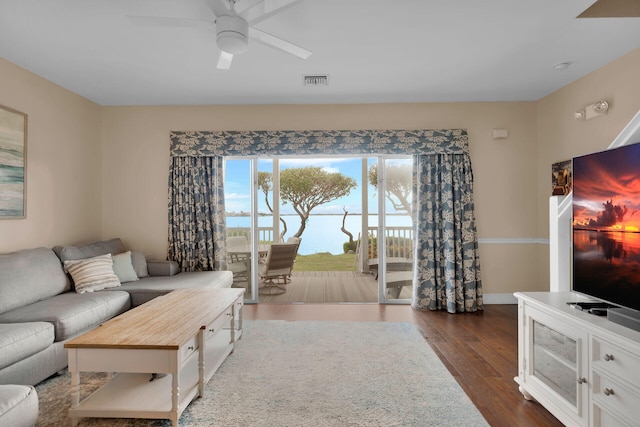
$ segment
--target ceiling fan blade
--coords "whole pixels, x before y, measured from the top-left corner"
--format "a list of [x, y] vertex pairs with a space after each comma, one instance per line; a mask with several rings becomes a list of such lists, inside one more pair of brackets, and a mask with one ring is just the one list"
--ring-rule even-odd
[[598, 0], [580, 14], [577, 18], [599, 18], [632, 17], [640, 17], [640, 3], [636, 0]]
[[306, 59], [311, 56], [312, 52], [302, 47], [270, 34], [250, 26], [249, 32], [249, 36], [253, 38], [257, 41], [278, 49], [302, 59]]
[[262, 0], [238, 14], [250, 24], [256, 24], [300, 2], [302, 0]]
[[228, 53], [224, 51], [220, 51], [220, 55], [218, 60], [217, 67], [219, 69], [225, 70], [229, 70], [230, 69], [233, 57], [233, 54]]
[[197, 28], [212, 29], [212, 20], [205, 20], [184, 18], [162, 17], [149, 16], [127, 15], [126, 19], [134, 25], [144, 27], [155, 27], [190, 28]]
[[212, 10], [216, 17], [224, 15], [229, 15], [230, 10], [228, 6], [228, 2], [223, 0], [204, 0], [206, 5]]

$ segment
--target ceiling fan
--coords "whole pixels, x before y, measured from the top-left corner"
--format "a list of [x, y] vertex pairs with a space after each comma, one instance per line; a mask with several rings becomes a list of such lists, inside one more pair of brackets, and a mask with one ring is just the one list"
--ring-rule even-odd
[[229, 70], [234, 56], [247, 51], [249, 46], [249, 37], [253, 39], [302, 59], [306, 59], [311, 56], [312, 52], [302, 47], [283, 39], [258, 29], [254, 25], [272, 16], [301, 1], [302, 0], [261, 0], [239, 13], [235, 11], [236, 0], [203, 0], [216, 17], [212, 20], [189, 19], [130, 15], [126, 17], [135, 25], [150, 26], [175, 27], [199, 27], [205, 24], [209, 29], [212, 23], [216, 33], [216, 39], [220, 54], [217, 65], [218, 69]]

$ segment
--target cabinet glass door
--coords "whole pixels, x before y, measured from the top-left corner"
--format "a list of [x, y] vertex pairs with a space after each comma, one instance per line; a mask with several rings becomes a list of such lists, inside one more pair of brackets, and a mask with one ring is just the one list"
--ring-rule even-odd
[[578, 367], [577, 363], [578, 349], [576, 341], [552, 329], [533, 319], [533, 375], [556, 392], [573, 406], [577, 406], [578, 394]]

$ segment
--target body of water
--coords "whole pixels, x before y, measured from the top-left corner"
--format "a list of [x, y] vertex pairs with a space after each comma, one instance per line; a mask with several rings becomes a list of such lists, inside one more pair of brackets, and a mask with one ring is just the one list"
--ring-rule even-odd
[[[306, 255], [324, 252], [328, 252], [335, 255], [343, 253], [343, 244], [349, 241], [349, 237], [341, 231], [343, 215], [311, 215], [302, 236], [302, 240], [299, 250], [299, 254]], [[354, 214], [347, 217], [345, 227], [353, 236], [354, 240], [357, 240], [361, 225], [361, 215]], [[287, 232], [285, 240], [296, 232], [300, 225], [300, 218], [296, 215], [282, 215], [287, 224]], [[245, 216], [227, 216], [227, 228], [240, 227], [246, 228], [250, 227], [250, 218]], [[386, 218], [386, 226], [411, 226], [411, 220], [409, 216], [391, 215]], [[257, 219], [259, 227], [270, 227], [272, 223], [272, 217], [261, 217]], [[378, 215], [369, 215], [369, 227], [378, 227]]]
[[0, 216], [15, 217], [24, 215], [23, 191], [24, 185], [24, 168], [20, 167], [7, 165], [0, 163]]

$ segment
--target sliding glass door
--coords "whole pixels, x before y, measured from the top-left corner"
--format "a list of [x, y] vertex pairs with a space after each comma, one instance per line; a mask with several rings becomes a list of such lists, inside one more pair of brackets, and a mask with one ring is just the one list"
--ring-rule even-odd
[[407, 303], [411, 298], [414, 273], [414, 244], [412, 211], [413, 175], [413, 161], [409, 156], [399, 158], [378, 158], [378, 163], [371, 165], [369, 171], [370, 181], [377, 181], [379, 222], [377, 236], [375, 240], [380, 290], [379, 294], [380, 302], [394, 302]]
[[[270, 295], [259, 295], [259, 258], [271, 243], [283, 242], [294, 237], [301, 238], [295, 272], [298, 278], [289, 288], [287, 297], [304, 299], [305, 295], [312, 299], [299, 301], [284, 299], [280, 302], [408, 302], [411, 297], [411, 285], [413, 277], [413, 238], [411, 214], [412, 192], [412, 161], [410, 157], [396, 158], [371, 157], [295, 158], [228, 158], [225, 162], [225, 204], [227, 231], [227, 256], [229, 267], [234, 273], [234, 287], [246, 287], [246, 302], [258, 302], [261, 296], [268, 301], [278, 302]], [[303, 257], [331, 258], [315, 272]], [[298, 286], [297, 296], [293, 296], [293, 285]], [[299, 291], [303, 285], [316, 288]], [[327, 293], [334, 293], [327, 301]], [[332, 264], [337, 271], [330, 272]]]
[[226, 240], [226, 250], [227, 268], [233, 272], [233, 287], [240, 287], [245, 288], [245, 302], [257, 302], [257, 287], [255, 271], [257, 267], [256, 258], [256, 248], [254, 244], [255, 239], [258, 234], [256, 226], [256, 212], [255, 181], [257, 177], [254, 159], [229, 157], [225, 159], [225, 211], [227, 235]]

